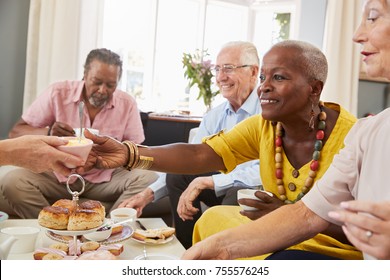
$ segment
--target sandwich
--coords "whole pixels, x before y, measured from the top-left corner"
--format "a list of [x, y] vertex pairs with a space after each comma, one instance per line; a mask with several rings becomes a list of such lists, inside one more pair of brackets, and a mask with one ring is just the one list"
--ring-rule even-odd
[[136, 229], [133, 234], [131, 238], [147, 243], [159, 243], [163, 242], [170, 237], [175, 233], [175, 229], [171, 227], [163, 227], [165, 228], [147, 229], [148, 230]]

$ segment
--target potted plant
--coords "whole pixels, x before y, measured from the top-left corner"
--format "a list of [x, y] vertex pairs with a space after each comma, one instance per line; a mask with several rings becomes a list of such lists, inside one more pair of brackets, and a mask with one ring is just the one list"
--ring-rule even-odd
[[211, 70], [212, 68], [211, 60], [203, 59], [209, 55], [207, 50], [200, 50], [198, 48], [194, 54], [187, 53], [183, 53], [183, 59], [184, 77], [189, 79], [188, 88], [194, 87], [192, 86], [197, 85], [199, 92], [197, 99], [203, 98], [203, 101], [208, 111], [211, 107], [211, 104], [215, 96], [219, 94], [219, 90], [213, 90], [212, 87], [213, 82], [212, 81], [213, 75]]

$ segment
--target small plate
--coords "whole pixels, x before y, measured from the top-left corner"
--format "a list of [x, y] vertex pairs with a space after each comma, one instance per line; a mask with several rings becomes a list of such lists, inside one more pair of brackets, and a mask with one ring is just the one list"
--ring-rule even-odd
[[178, 260], [180, 258], [178, 257], [173, 255], [158, 253], [147, 253], [147, 258], [145, 259], [145, 258], [144, 254], [136, 256], [134, 259], [134, 260]]
[[96, 231], [97, 229], [101, 227], [101, 226], [98, 227], [86, 230], [75, 231], [63, 230], [57, 230], [44, 227], [43, 228], [55, 234], [65, 236], [75, 236], [82, 235]]
[[0, 211], [0, 222], [8, 219], [8, 217], [9, 217], [7, 213]]
[[[122, 231], [123, 232], [112, 235], [107, 239], [102, 241], [97, 242], [104, 245], [105, 245], [117, 243], [129, 239], [133, 233], [133, 229], [130, 227], [126, 225], [127, 226], [124, 226]], [[52, 239], [56, 241], [64, 243], [68, 243], [68, 242], [73, 239], [69, 237], [69, 236], [57, 234], [49, 230], [47, 232], [47, 236]], [[82, 242], [86, 241], [88, 240], [84, 237], [79, 236]]]
[[96, 231], [98, 229], [104, 225], [107, 224], [108, 220], [109, 219], [105, 219], [105, 220], [102, 224], [97, 227], [91, 229], [85, 230], [74, 231], [66, 230], [58, 230], [45, 227], [41, 226], [43, 228], [47, 230], [48, 231], [50, 231], [55, 234], [65, 236], [75, 236], [82, 235]]
[[153, 242], [143, 241], [139, 240], [132, 237], [131, 239], [136, 242], [143, 244], [152, 245], [160, 245], [168, 243], [172, 241], [174, 237], [174, 235], [171, 236], [165, 239], [160, 239], [155, 241], [157, 242]]
[[[47, 236], [53, 240], [63, 243], [69, 243], [69, 241], [73, 240], [73, 237], [71, 236], [60, 235], [55, 233], [50, 230], [47, 230], [46, 233]], [[81, 238], [81, 236], [78, 236], [78, 238]]]

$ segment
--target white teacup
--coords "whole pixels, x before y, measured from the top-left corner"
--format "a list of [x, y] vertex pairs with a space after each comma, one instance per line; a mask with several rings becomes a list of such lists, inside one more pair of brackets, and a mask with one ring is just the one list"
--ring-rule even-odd
[[126, 223], [127, 224], [133, 227], [134, 227], [137, 216], [137, 210], [133, 208], [119, 208], [112, 210], [110, 213], [110, 217], [113, 222], [113, 223], [120, 222], [126, 220], [131, 219], [130, 222]]
[[[259, 191], [267, 193], [269, 196], [273, 196], [273, 194], [269, 192], [263, 190], [251, 189], [239, 189], [237, 193], [237, 199], [244, 199], [244, 198], [257, 200], [259, 201], [263, 201], [256, 196], [255, 195], [256, 192]], [[239, 204], [244, 211], [254, 211], [258, 210], [257, 208], [249, 206], [242, 204], [239, 203]]]
[[[93, 141], [89, 139], [85, 138], [83, 138], [79, 139], [78, 137], [62, 137], [70, 142], [66, 145], [57, 146], [57, 150], [58, 149], [62, 151], [79, 157], [85, 160], [86, 161], [93, 145]], [[76, 166], [68, 164], [64, 164], [69, 168], [76, 168]]]
[[[84, 134], [85, 129], [88, 129], [92, 134], [99, 135], [99, 130], [97, 129], [89, 128], [83, 128], [83, 134]], [[80, 128], [74, 128], [74, 130], [77, 138], [78, 136], [79, 138], [80, 132]], [[85, 137], [84, 136], [84, 135], [81, 136]]]
[[35, 246], [38, 235], [40, 231], [40, 229], [36, 227], [32, 227], [26, 226], [27, 227], [19, 226], [15, 226], [13, 227], [8, 227], [1, 229], [2, 233], [7, 235], [14, 236], [17, 240], [12, 246], [10, 250], [10, 253], [18, 254], [27, 253], [33, 252], [35, 250]]

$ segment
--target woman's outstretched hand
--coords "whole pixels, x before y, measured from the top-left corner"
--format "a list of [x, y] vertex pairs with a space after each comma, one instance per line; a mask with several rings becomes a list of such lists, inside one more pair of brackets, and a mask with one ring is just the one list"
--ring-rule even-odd
[[84, 133], [85, 137], [92, 140], [94, 144], [86, 162], [85, 166], [77, 168], [77, 172], [85, 172], [93, 168], [104, 169], [110, 169], [119, 167], [123, 166], [127, 163], [128, 159], [128, 151], [126, 146], [120, 142], [113, 138], [106, 136], [98, 136], [93, 134], [86, 129]]

